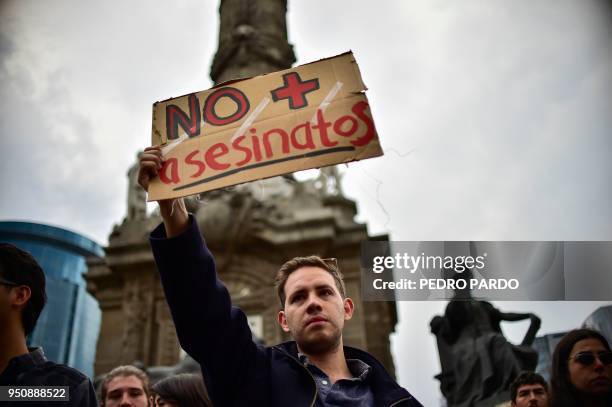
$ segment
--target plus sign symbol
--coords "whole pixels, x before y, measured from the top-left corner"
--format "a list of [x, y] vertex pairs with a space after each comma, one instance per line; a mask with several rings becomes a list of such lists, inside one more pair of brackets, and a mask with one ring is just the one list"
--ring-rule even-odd
[[306, 98], [306, 94], [319, 89], [319, 82], [318, 78], [302, 81], [302, 80], [297, 72], [291, 72], [283, 75], [283, 79], [284, 85], [271, 91], [272, 98], [274, 102], [281, 100], [288, 99], [290, 109], [299, 109], [308, 106], [308, 102]]

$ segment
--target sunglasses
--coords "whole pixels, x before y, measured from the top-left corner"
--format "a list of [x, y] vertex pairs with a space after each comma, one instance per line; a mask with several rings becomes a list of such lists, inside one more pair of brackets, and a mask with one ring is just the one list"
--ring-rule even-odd
[[604, 365], [608, 365], [612, 363], [612, 352], [608, 351], [604, 351], [596, 354], [592, 352], [581, 352], [569, 358], [585, 366], [589, 366], [593, 364], [597, 358]]

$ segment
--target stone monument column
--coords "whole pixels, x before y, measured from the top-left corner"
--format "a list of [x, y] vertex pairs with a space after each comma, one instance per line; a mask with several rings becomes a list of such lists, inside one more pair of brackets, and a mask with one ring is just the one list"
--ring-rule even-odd
[[288, 43], [286, 22], [287, 0], [221, 0], [219, 9], [220, 19], [219, 45], [212, 64], [210, 75], [215, 84], [238, 78], [250, 77], [289, 68], [296, 60], [292, 46]]
[[[234, 303], [246, 312], [254, 335], [270, 346], [287, 338], [278, 325], [276, 317], [279, 307], [272, 284], [276, 271], [282, 263], [293, 257], [314, 254], [324, 257], [336, 257], [344, 274], [348, 292], [357, 306], [353, 319], [347, 324], [344, 334], [346, 344], [368, 350], [381, 361], [390, 373], [394, 375], [394, 366], [390, 351], [389, 336], [397, 322], [395, 302], [363, 302], [360, 293], [360, 243], [366, 239], [388, 240], [387, 236], [369, 236], [365, 225], [355, 221], [357, 206], [355, 202], [345, 197], [340, 186], [340, 175], [335, 169], [326, 169], [317, 180], [298, 182], [290, 176], [275, 177], [262, 184], [258, 181], [203, 194], [200, 200], [187, 199], [188, 209], [195, 217], [217, 262], [220, 277], [227, 286]], [[177, 365], [181, 358], [179, 345], [148, 242], [148, 234], [161, 220], [157, 213], [147, 216], [144, 202], [134, 186], [128, 205], [128, 214], [121, 224], [113, 228], [104, 259], [89, 260], [88, 290], [98, 299], [102, 313], [102, 323], [95, 363], [95, 374], [100, 375], [119, 365], [140, 361], [147, 367], [158, 366], [157, 370], [176, 372], [184, 368], [184, 363]], [[292, 46], [287, 41], [286, 0], [221, 0], [219, 46], [212, 65], [211, 77], [215, 83], [290, 68], [295, 60]], [[132, 177], [137, 169], [137, 164], [129, 171]], [[159, 368], [163, 366], [176, 365], [172, 368]]]

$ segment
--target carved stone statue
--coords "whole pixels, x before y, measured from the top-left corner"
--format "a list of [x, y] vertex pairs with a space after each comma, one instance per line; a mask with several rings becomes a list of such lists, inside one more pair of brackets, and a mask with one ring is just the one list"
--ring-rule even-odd
[[[447, 306], [444, 316], [436, 316], [430, 321], [431, 332], [436, 335], [442, 371], [437, 377], [440, 381], [441, 391], [446, 399], [448, 407], [476, 407], [493, 406], [509, 399], [508, 390], [511, 382], [521, 370], [534, 370], [537, 364], [538, 352], [531, 347], [540, 324], [540, 319], [532, 313], [508, 313], [502, 312], [486, 301], [474, 300], [468, 288], [464, 290], [456, 290], [453, 298]], [[500, 321], [520, 321], [530, 318], [531, 324], [520, 345], [514, 345], [507, 341], [500, 328]], [[457, 274], [454, 278], [471, 278], [469, 270], [462, 274]]]
[[287, 4], [286, 0], [220, 0], [220, 14], [221, 20], [219, 38], [219, 47], [213, 61], [211, 72], [211, 77], [215, 83], [220, 83], [228, 80], [247, 77], [288, 68], [296, 61], [292, 46], [287, 41], [286, 16]]
[[341, 181], [342, 175], [339, 171], [337, 166], [333, 165], [335, 166], [330, 166], [321, 168], [317, 180], [322, 184], [320, 189], [322, 196], [339, 196], [343, 195], [341, 187]]
[[146, 219], [146, 193], [142, 187], [138, 183], [138, 177], [139, 159], [143, 152], [139, 152], [137, 156], [136, 162], [132, 165], [128, 171], [128, 178], [127, 219], [130, 220], [142, 220]]

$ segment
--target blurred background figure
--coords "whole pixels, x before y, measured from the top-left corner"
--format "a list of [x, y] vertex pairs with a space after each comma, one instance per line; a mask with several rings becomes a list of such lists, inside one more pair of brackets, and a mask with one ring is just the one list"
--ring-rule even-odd
[[512, 383], [510, 387], [511, 401], [511, 407], [549, 407], [549, 396], [548, 385], [544, 377], [534, 372], [529, 371], [525, 371], [520, 373]]
[[49, 361], [46, 357], [42, 347], [28, 348], [26, 339], [33, 331], [47, 300], [46, 289], [46, 280], [44, 272], [32, 255], [11, 244], [0, 243], [0, 386], [67, 386], [69, 401], [57, 402], [67, 406], [97, 407], [98, 403], [93, 386], [89, 378], [79, 371], [68, 366]]
[[145, 372], [135, 366], [127, 365], [123, 365], [115, 368], [108, 373], [104, 378], [101, 383], [100, 393], [101, 407], [129, 406], [132, 407], [151, 407], [149, 384], [149, 379]]
[[196, 374], [189, 374], [185, 373], [168, 377], [159, 381], [152, 386], [153, 393], [154, 407], [211, 407], [212, 403], [209, 399], [202, 377]]

